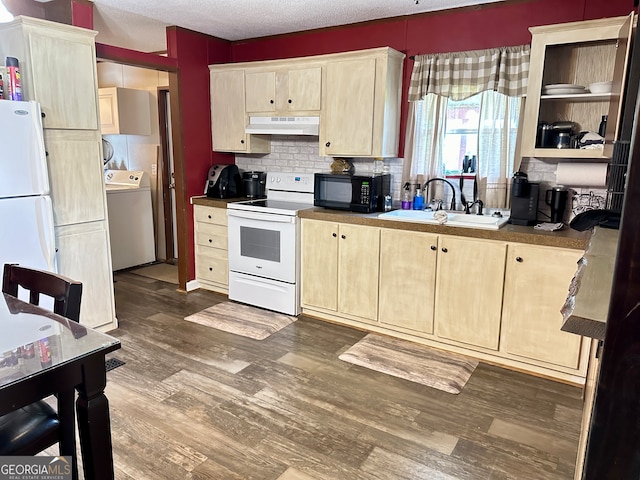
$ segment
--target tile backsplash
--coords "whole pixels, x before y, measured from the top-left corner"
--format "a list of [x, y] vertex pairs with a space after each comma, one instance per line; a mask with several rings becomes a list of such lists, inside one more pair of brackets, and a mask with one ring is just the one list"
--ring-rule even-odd
[[[329, 171], [333, 158], [319, 156], [319, 140], [317, 136], [280, 136], [272, 137], [270, 154], [239, 154], [235, 156], [235, 160], [240, 170], [245, 171], [255, 170], [262, 171], [299, 171], [305, 173], [325, 172]], [[557, 160], [550, 160], [525, 157], [521, 163], [521, 171], [527, 173], [530, 181], [535, 182], [540, 182], [540, 195], [539, 210], [545, 214], [540, 216], [540, 221], [544, 221], [544, 216], [550, 213], [549, 209], [544, 200], [544, 195], [547, 190], [557, 184], [556, 177]], [[403, 158], [388, 158], [383, 161], [389, 168], [392, 178], [392, 193], [395, 203], [400, 201]], [[600, 188], [571, 188], [575, 192], [573, 196], [581, 196], [573, 202], [577, 207], [579, 199], [583, 204], [587, 201], [597, 207], [606, 197], [606, 189]], [[371, 173], [373, 169], [373, 158], [352, 158], [352, 162], [356, 173]], [[577, 210], [568, 214], [567, 222], [574, 216]]]
[[[298, 171], [305, 173], [328, 172], [333, 161], [333, 157], [324, 157], [319, 155], [319, 140], [317, 136], [280, 136], [271, 138], [271, 154], [240, 154], [235, 156], [235, 163], [241, 171], [257, 170], [262, 171]], [[400, 201], [400, 188], [402, 173], [402, 158], [388, 158], [383, 161], [389, 168], [392, 179], [392, 194], [395, 200]], [[352, 158], [355, 174], [371, 173], [373, 169], [373, 158]]]

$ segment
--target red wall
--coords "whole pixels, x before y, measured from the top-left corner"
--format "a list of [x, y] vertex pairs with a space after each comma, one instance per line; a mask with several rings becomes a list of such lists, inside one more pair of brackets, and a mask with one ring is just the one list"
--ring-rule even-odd
[[209, 64], [227, 62], [230, 58], [230, 43], [226, 41], [178, 27], [167, 28], [167, 52], [169, 57], [177, 59], [182, 123], [182, 140], [184, 164], [185, 210], [177, 213], [186, 216], [189, 227], [188, 244], [181, 246], [185, 249], [178, 252], [179, 256], [189, 255], [189, 279], [195, 278], [195, 268], [193, 252], [193, 206], [187, 201], [190, 197], [203, 194], [204, 184], [209, 166], [213, 163], [234, 163], [233, 155], [212, 153], [211, 146], [210, 99], [209, 90]]
[[529, 43], [531, 38], [528, 30], [528, 26], [559, 23], [622, 15], [626, 15], [634, 9], [632, 0], [523, 0], [502, 2], [462, 9], [400, 17], [393, 19], [256, 39], [234, 42], [232, 49], [232, 61], [249, 61], [331, 53], [384, 46], [388, 46], [409, 54], [459, 51]]

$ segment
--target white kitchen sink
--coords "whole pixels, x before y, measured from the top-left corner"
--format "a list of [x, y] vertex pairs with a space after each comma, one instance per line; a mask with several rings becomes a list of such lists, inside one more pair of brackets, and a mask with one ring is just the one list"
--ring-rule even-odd
[[437, 225], [442, 224], [447, 226], [496, 230], [500, 229], [508, 222], [509, 216], [505, 215], [498, 217], [487, 215], [466, 214], [459, 212], [447, 212], [447, 217], [446, 222], [442, 223], [433, 217], [435, 212], [431, 211], [411, 210], [395, 210], [377, 215], [379, 219], [424, 223]]

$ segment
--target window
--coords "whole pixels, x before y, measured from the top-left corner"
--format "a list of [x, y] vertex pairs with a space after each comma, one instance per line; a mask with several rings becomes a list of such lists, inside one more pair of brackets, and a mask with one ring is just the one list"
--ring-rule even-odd
[[474, 95], [468, 99], [459, 101], [455, 101], [449, 100], [447, 106], [443, 150], [444, 174], [456, 174], [461, 172], [463, 167], [463, 160], [466, 155], [470, 159], [478, 154], [478, 132], [480, 117], [480, 95]]
[[[441, 98], [436, 100], [428, 99], [419, 101], [415, 116], [417, 136], [414, 147], [420, 161], [413, 161], [412, 175], [433, 175], [428, 164], [431, 156], [427, 152], [435, 152], [435, 156], [440, 158], [441, 168], [437, 169], [439, 175], [459, 174], [462, 170], [464, 157], [476, 157], [477, 163], [481, 157], [484, 164], [482, 171], [497, 172], [503, 163], [503, 152], [509, 159], [512, 166], [518, 128], [520, 109], [520, 98], [511, 98], [488, 90], [464, 100], [458, 101]], [[443, 119], [440, 126], [435, 109], [439, 109]]]

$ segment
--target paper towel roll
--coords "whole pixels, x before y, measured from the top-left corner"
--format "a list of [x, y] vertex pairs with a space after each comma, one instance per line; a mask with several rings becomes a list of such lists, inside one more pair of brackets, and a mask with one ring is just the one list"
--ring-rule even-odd
[[608, 163], [558, 163], [556, 173], [556, 183], [560, 185], [571, 186], [594, 187], [605, 187], [607, 184], [607, 175]]

